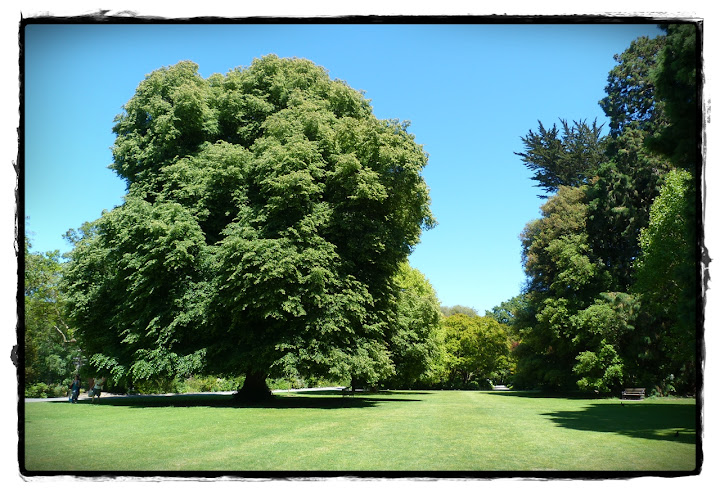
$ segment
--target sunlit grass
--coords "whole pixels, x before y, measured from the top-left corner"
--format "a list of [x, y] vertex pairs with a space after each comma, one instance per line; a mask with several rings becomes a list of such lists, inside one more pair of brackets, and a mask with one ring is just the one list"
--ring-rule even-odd
[[394, 471], [691, 471], [696, 466], [695, 403], [686, 399], [655, 399], [622, 404], [617, 400], [601, 400], [534, 397], [530, 394], [455, 391], [439, 392], [408, 391], [349, 397], [332, 394], [285, 394], [262, 406], [233, 407], [230, 396], [178, 397], [102, 400], [100, 404], [26, 403], [25, 464], [29, 471]]

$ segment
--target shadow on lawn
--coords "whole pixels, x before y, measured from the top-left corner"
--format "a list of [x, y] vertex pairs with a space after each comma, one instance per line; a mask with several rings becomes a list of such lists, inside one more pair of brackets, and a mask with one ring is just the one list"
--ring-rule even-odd
[[573, 400], [580, 399], [598, 399], [598, 397], [591, 396], [586, 393], [577, 392], [571, 393], [556, 393], [539, 390], [512, 390], [510, 391], [486, 391], [486, 393], [496, 396], [531, 398], [545, 398], [552, 399], [556, 398], [573, 399]]
[[601, 432], [611, 432], [632, 437], [659, 440], [664, 440], [692, 444], [696, 444], [696, 406], [687, 404], [660, 403], [655, 404], [651, 401], [618, 401], [614, 403], [604, 403], [590, 402], [596, 399], [580, 394], [564, 395], [560, 396], [537, 391], [513, 391], [511, 392], [490, 392], [490, 394], [509, 397], [587, 400], [589, 405], [580, 409], [571, 411], [558, 411], [541, 413], [557, 425], [574, 430]]
[[576, 411], [556, 411], [543, 414], [556, 424], [566, 428], [584, 431], [601, 432], [610, 432], [632, 437], [656, 440], [676, 441], [681, 443], [696, 444], [695, 406], [680, 404], [651, 404], [643, 403], [615, 404], [600, 404], [594, 403], [587, 407]]
[[[416, 399], [385, 397], [380, 392], [380, 397], [368, 397], [357, 395], [344, 397], [337, 393], [316, 392], [311, 396], [298, 394], [274, 396], [269, 400], [254, 402], [244, 402], [236, 400], [232, 395], [220, 394], [198, 394], [114, 396], [96, 400], [95, 405], [114, 406], [137, 408], [162, 407], [202, 407], [225, 408], [253, 408], [286, 409], [300, 408], [323, 409], [362, 408], [374, 407], [387, 402], [420, 402]], [[92, 405], [91, 401], [81, 400], [79, 404]]]

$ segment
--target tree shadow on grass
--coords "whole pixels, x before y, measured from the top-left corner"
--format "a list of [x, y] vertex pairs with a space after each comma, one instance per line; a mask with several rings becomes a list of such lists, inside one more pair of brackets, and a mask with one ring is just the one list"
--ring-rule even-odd
[[589, 405], [575, 411], [558, 411], [541, 413], [559, 426], [582, 431], [611, 432], [632, 437], [659, 440], [675, 441], [683, 443], [695, 444], [697, 439], [696, 422], [696, 406], [690, 404], [654, 403], [650, 401], [617, 401], [613, 403], [597, 403], [598, 397], [593, 397], [583, 393], [562, 394], [562, 395], [530, 390], [531, 391], [488, 392], [489, 394], [506, 397], [587, 400]]
[[611, 432], [630, 437], [657, 440], [664, 440], [690, 444], [696, 444], [695, 406], [684, 404], [655, 404], [647, 403], [601, 404], [595, 403], [582, 409], [573, 411], [556, 411], [542, 414], [558, 425], [567, 428], [576, 430], [598, 432]]
[[553, 399], [560, 398], [576, 400], [581, 399], [596, 400], [605, 396], [593, 396], [583, 392], [560, 393], [550, 392], [539, 390], [512, 390], [510, 391], [486, 391], [485, 393], [498, 396], [529, 398], [542, 398]]
[[312, 396], [301, 394], [275, 395], [269, 399], [255, 402], [238, 401], [233, 395], [221, 394], [196, 394], [113, 396], [97, 400], [93, 403], [87, 400], [78, 401], [79, 404], [127, 407], [136, 408], [163, 407], [201, 407], [224, 408], [248, 408], [291, 409], [296, 408], [319, 409], [367, 408], [390, 402], [420, 402], [416, 399], [398, 398], [381, 396], [371, 397], [357, 395], [351, 396], [343, 396], [338, 393], [315, 392]]

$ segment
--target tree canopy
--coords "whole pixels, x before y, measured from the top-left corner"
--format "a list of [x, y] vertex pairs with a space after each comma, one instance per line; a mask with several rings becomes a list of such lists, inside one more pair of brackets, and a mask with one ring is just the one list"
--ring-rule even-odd
[[496, 372], [500, 372], [508, 366], [509, 347], [509, 340], [506, 332], [496, 320], [491, 317], [469, 316], [459, 313], [443, 319], [443, 323], [447, 377], [449, 384], [466, 388], [470, 382], [474, 382], [478, 388], [487, 388], [487, 382]]
[[657, 57], [665, 43], [665, 38], [661, 36], [650, 38], [643, 36], [631, 42], [630, 46], [622, 53], [614, 56], [617, 65], [611, 69], [608, 75], [606, 89], [606, 96], [599, 103], [609, 121], [611, 136], [620, 136], [627, 128], [632, 127], [645, 132], [655, 132], [664, 121], [663, 102], [655, 96], [656, 88], [655, 83], [651, 75], [657, 63]]
[[[545, 193], [556, 193], [561, 186], [578, 186], [587, 183], [596, 173], [605, 152], [606, 139], [601, 135], [602, 127], [595, 121], [589, 126], [586, 121], [575, 121], [572, 125], [565, 120], [561, 120], [562, 131], [555, 125], [548, 129], [540, 121], [537, 133], [530, 130], [526, 136], [521, 138], [525, 148], [525, 152], [518, 153], [526, 167], [535, 173], [532, 179], [538, 182], [537, 186], [542, 188]], [[540, 195], [542, 199], [549, 195]]]
[[389, 344], [390, 354], [394, 367], [394, 373], [381, 381], [383, 385], [396, 388], [412, 386], [421, 379], [427, 379], [441, 354], [441, 311], [435, 291], [428, 279], [418, 270], [406, 263], [401, 266], [394, 280], [398, 289], [397, 300], [396, 317], [391, 323]]
[[66, 388], [76, 367], [76, 360], [80, 355], [74, 329], [67, 324], [64, 314], [66, 299], [60, 288], [63, 275], [63, 265], [59, 251], [40, 253], [31, 251], [31, 242], [26, 235], [24, 242], [24, 259], [25, 267], [23, 283], [24, 287], [24, 336], [25, 378], [26, 388], [34, 384], [44, 384], [48, 386], [60, 382]]
[[162, 68], [147, 76], [115, 121], [114, 170], [129, 184], [125, 201], [77, 234], [66, 279], [71, 318], [91, 355], [91, 363], [118, 378], [141, 379], [205, 369], [219, 373], [246, 374], [246, 389], [263, 391], [267, 374], [315, 373], [375, 380], [392, 373], [393, 363], [388, 345], [397, 289], [392, 280], [419, 239], [421, 231], [434, 225], [427, 188], [420, 174], [428, 158], [402, 122], [374, 118], [369, 101], [342, 81], [330, 80], [326, 71], [307, 60], [267, 56], [246, 67], [203, 79], [192, 61]]
[[553, 194], [541, 208], [541, 218], [528, 223], [521, 236], [527, 284], [523, 293], [524, 305], [516, 309], [511, 322], [519, 338], [514, 353], [517, 363], [516, 383], [521, 386], [590, 390], [606, 394], [626, 384], [649, 387], [652, 393], [694, 392], [695, 385], [697, 256], [697, 220], [694, 176], [698, 170], [696, 25], [681, 24], [664, 26], [667, 36], [636, 39], [624, 53], [615, 56], [618, 65], [609, 72], [605, 98], [599, 102], [610, 121], [610, 136], [599, 138], [591, 159], [571, 159], [582, 179], [568, 179], [565, 166], [557, 165], [567, 153], [557, 130], [544, 128], [521, 139], [529, 151], [521, 155], [526, 166], [537, 171], [534, 178]]

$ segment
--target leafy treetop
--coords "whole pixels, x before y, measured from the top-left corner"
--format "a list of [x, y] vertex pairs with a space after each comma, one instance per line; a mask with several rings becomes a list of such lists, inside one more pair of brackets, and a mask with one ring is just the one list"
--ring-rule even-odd
[[91, 361], [121, 377], [146, 378], [204, 367], [218, 372], [243, 373], [258, 381], [270, 373], [287, 374], [306, 373], [377, 378], [393, 370], [387, 342], [396, 288], [391, 280], [418, 241], [422, 229], [432, 227], [428, 190], [420, 174], [428, 159], [403, 122], [375, 119], [368, 101], [344, 82], [329, 79], [326, 71], [307, 60], [267, 56], [246, 67], [202, 79], [195, 63], [185, 62], [150, 73], [115, 121], [114, 170], [129, 183], [125, 202], [99, 219], [76, 239], [67, 281], [73, 318], [94, 356]]

